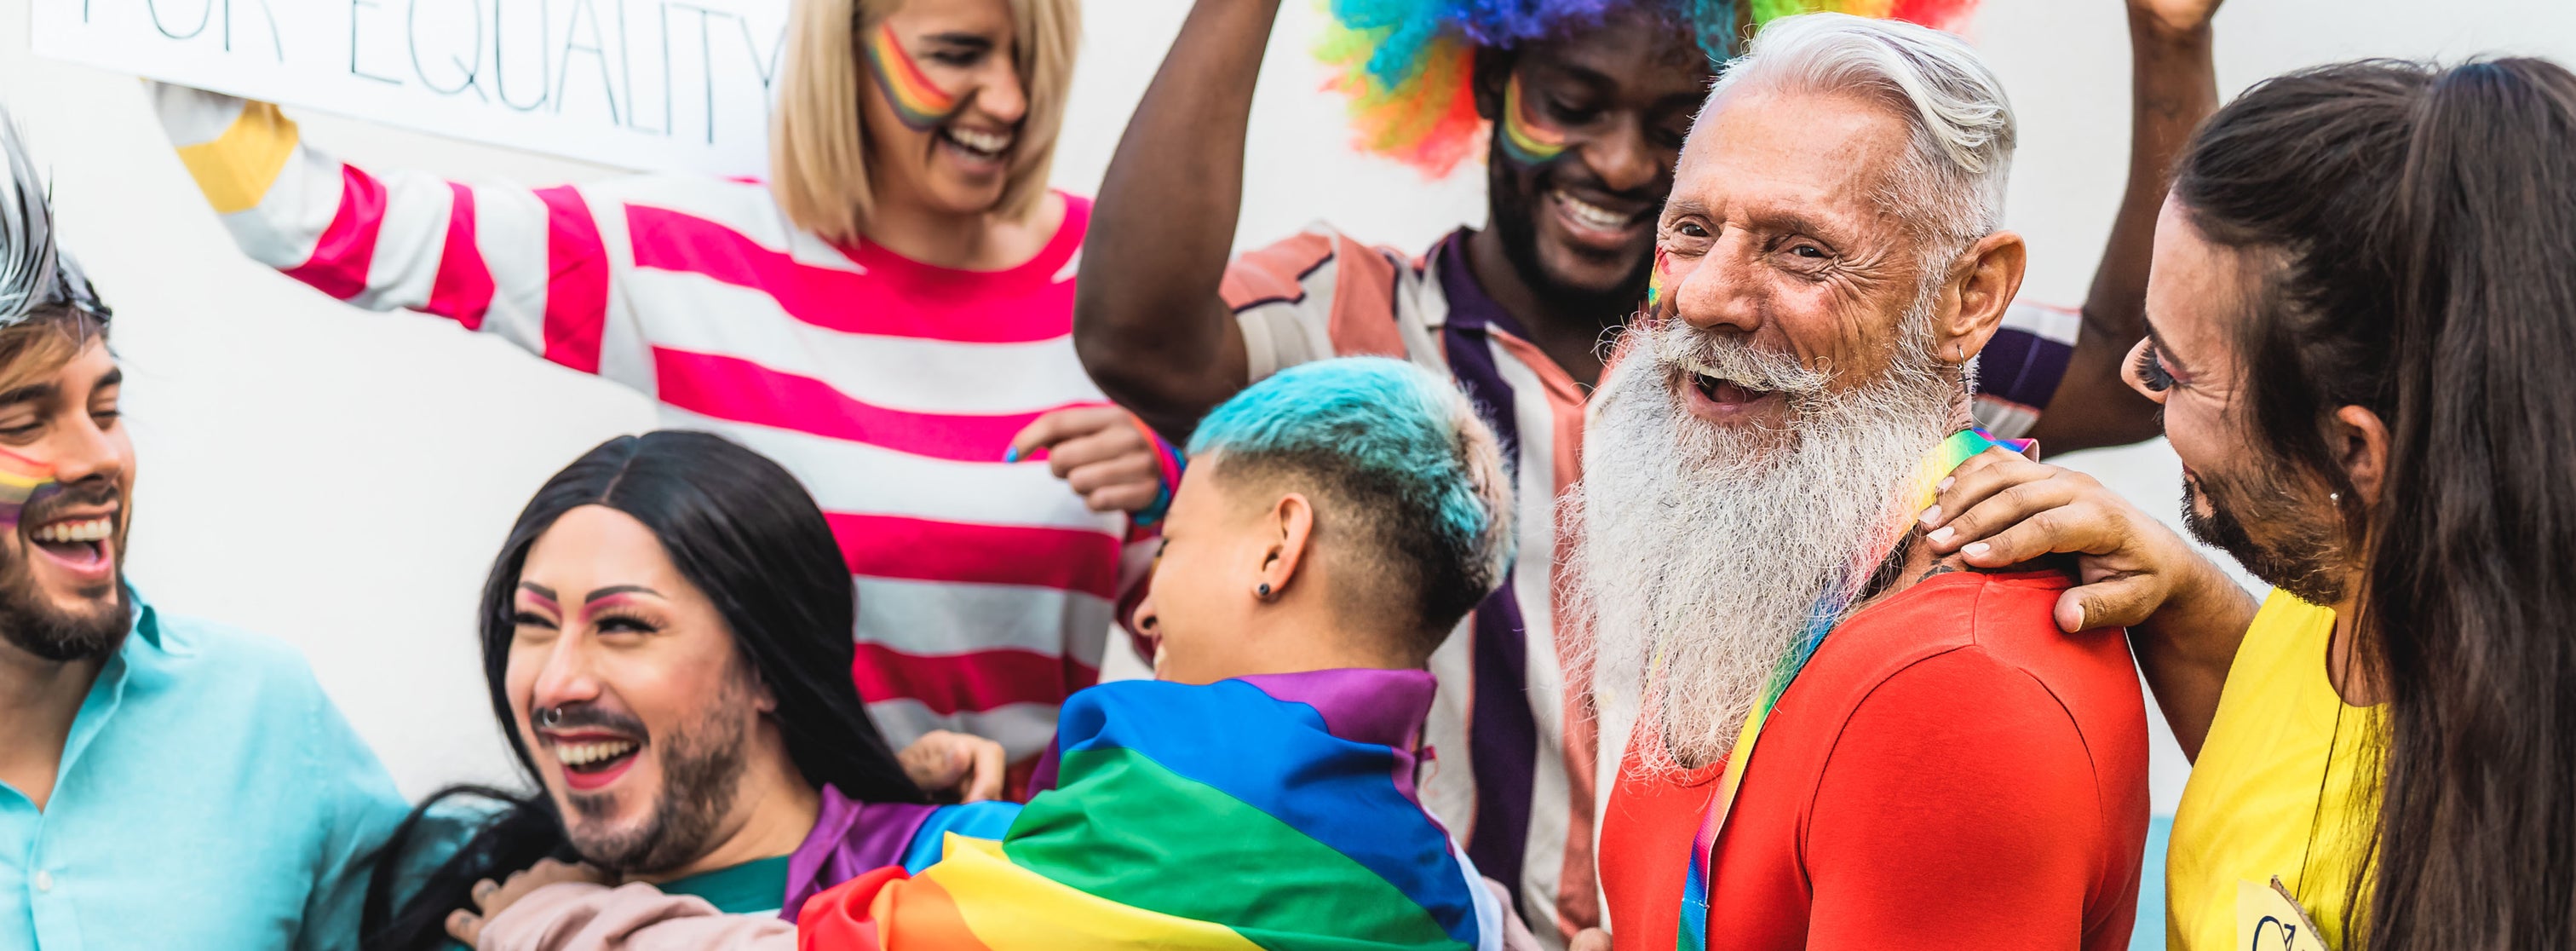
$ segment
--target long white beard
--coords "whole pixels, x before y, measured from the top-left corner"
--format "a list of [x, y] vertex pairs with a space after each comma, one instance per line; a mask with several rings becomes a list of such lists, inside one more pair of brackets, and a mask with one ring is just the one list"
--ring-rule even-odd
[[[1750, 706], [1821, 604], [1840, 614], [1904, 537], [1913, 519], [1922, 459], [1949, 434], [1964, 382], [1930, 353], [1930, 301], [1920, 301], [1900, 324], [1901, 352], [1878, 377], [1840, 392], [1828, 392], [1826, 377], [1791, 358], [1699, 331], [1676, 319], [1630, 331], [1644, 335], [1602, 384], [1585, 440], [1585, 478], [1571, 498], [1581, 530], [1573, 591], [1594, 628], [1594, 678], [1611, 721], [1634, 713], [1639, 767], [1652, 776], [1717, 762], [1732, 749]], [[1685, 361], [1718, 378], [1786, 394], [1792, 423], [1788, 431], [1718, 427], [1687, 412]]]

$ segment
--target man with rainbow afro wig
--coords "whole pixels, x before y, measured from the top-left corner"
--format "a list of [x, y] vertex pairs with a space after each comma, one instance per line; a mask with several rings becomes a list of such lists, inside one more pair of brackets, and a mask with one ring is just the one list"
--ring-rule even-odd
[[[1612, 338], [1639, 308], [1678, 152], [1713, 74], [1764, 22], [1823, 8], [1957, 26], [1971, 11], [1963, 0], [1329, 0], [1333, 25], [1321, 49], [1350, 100], [1360, 147], [1442, 175], [1482, 152], [1489, 196], [1489, 226], [1459, 229], [1424, 253], [1378, 248], [1323, 226], [1232, 258], [1253, 92], [1280, 0], [1229, 0], [1196, 5], [1129, 126], [1102, 186], [1077, 293], [1075, 344], [1104, 392], [1180, 443], [1210, 408], [1282, 368], [1334, 355], [1396, 355], [1448, 373], [1491, 414], [1515, 480], [1521, 537], [1512, 572], [1431, 661], [1442, 687], [1429, 734], [1442, 762], [1424, 796], [1487, 874], [1512, 885], [1518, 910], [1551, 946], [1600, 921], [1594, 857], [1599, 778], [1591, 694], [1579, 657], [1589, 641], [1560, 597], [1559, 563], [1574, 541], [1554, 506], [1579, 477], [1586, 402]], [[2141, 333], [2146, 270], [2165, 167], [2216, 100], [2208, 21], [2219, 0], [2127, 0], [2136, 74], [2132, 173], [2106, 255], [2082, 312], [2015, 304], [1984, 354], [1974, 412], [1997, 435], [2038, 437], [2055, 451], [2136, 441], [2154, 435], [2153, 407], [2118, 383], [2120, 356]], [[1255, 186], [1329, 188], [1328, 183], [1261, 182]]]

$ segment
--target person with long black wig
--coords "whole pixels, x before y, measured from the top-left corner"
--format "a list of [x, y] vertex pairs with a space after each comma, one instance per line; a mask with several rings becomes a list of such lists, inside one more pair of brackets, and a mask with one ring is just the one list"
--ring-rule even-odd
[[[662, 431], [610, 439], [553, 477], [524, 509], [495, 561], [478, 609], [482, 654], [493, 710], [517, 760], [539, 790], [530, 796], [474, 787], [450, 788], [419, 806], [382, 853], [365, 905], [363, 944], [370, 949], [441, 948], [499, 881], [548, 859], [581, 863], [600, 880], [653, 883], [666, 892], [699, 896], [726, 913], [771, 913], [792, 921], [804, 898], [870, 868], [934, 861], [945, 831], [996, 839], [1018, 808], [1004, 802], [934, 807], [878, 731], [850, 679], [854, 591], [823, 513], [791, 474], [767, 458], [710, 433]], [[480, 797], [499, 806], [460, 820], [457, 799]]]
[[2172, 533], [2081, 475], [1999, 455], [1964, 468], [1924, 522], [1935, 544], [1980, 565], [2004, 565], [2051, 552], [2080, 553], [2086, 581], [2057, 605], [2063, 629], [2128, 627], [2142, 669], [2194, 767], [2174, 821], [2167, 875], [2173, 948], [2243, 947], [2242, 909], [2269, 905], [2280, 922], [2308, 916], [2331, 946], [2357, 950], [2566, 948], [2576, 938], [2576, 461], [2576, 73], [2549, 61], [2513, 57], [2446, 67], [2378, 60], [2330, 65], [2266, 80], [2217, 113], [2182, 158], [2158, 231], [2148, 298], [2149, 336], [2131, 353], [2130, 384], [2162, 406], [2164, 427], [2185, 468], [2187, 527], [2276, 589], [2258, 604]]

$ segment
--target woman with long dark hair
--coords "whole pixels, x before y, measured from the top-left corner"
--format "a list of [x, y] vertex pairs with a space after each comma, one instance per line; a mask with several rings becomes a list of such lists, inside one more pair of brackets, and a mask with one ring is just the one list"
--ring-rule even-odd
[[2008, 564], [2052, 551], [2083, 553], [2087, 581], [2059, 604], [2063, 628], [2129, 626], [2142, 668], [2195, 766], [2174, 824], [2167, 876], [2178, 948], [2241, 946], [2240, 908], [2296, 903], [2335, 946], [2357, 949], [2522, 949], [2576, 945], [2576, 542], [2576, 180], [2576, 73], [2541, 59], [2497, 59], [2448, 68], [2375, 60], [2320, 67], [2265, 81], [2216, 114], [2182, 160], [2159, 231], [2149, 298], [2151, 337], [2134, 352], [2130, 383], [2163, 405], [2165, 428], [2186, 469], [2188, 527], [2277, 589], [2260, 607], [2169, 533], [2081, 476], [2033, 463], [1992, 458], [1962, 473], [1927, 521], [1934, 543], [1980, 565]]
[[[363, 943], [369, 948], [412, 949], [442, 946], [449, 915], [470, 907], [478, 881], [502, 878], [546, 858], [588, 862], [616, 879], [656, 882], [667, 891], [702, 895], [729, 912], [794, 911], [804, 897], [860, 871], [909, 860], [918, 839], [935, 845], [944, 830], [995, 836], [1017, 807], [995, 804], [933, 808], [879, 733], [848, 676], [854, 592], [825, 517], [791, 474], [761, 455], [708, 433], [667, 431], [611, 439], [551, 478], [522, 512], [492, 568], [478, 611], [484, 671], [495, 716], [537, 794], [526, 797], [472, 786], [442, 792], [419, 807], [387, 846], [367, 898]], [[449, 804], [459, 796], [490, 799], [499, 809], [467, 824], [470, 838], [423, 874], [421, 857], [447, 846], [435, 829], [456, 825]]]

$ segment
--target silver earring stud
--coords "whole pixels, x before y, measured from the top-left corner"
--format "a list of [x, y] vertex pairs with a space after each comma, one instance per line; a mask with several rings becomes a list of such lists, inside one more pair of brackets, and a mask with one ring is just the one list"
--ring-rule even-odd
[[2330, 492], [2329, 495], [2330, 502], [2340, 504], [2340, 492]]

